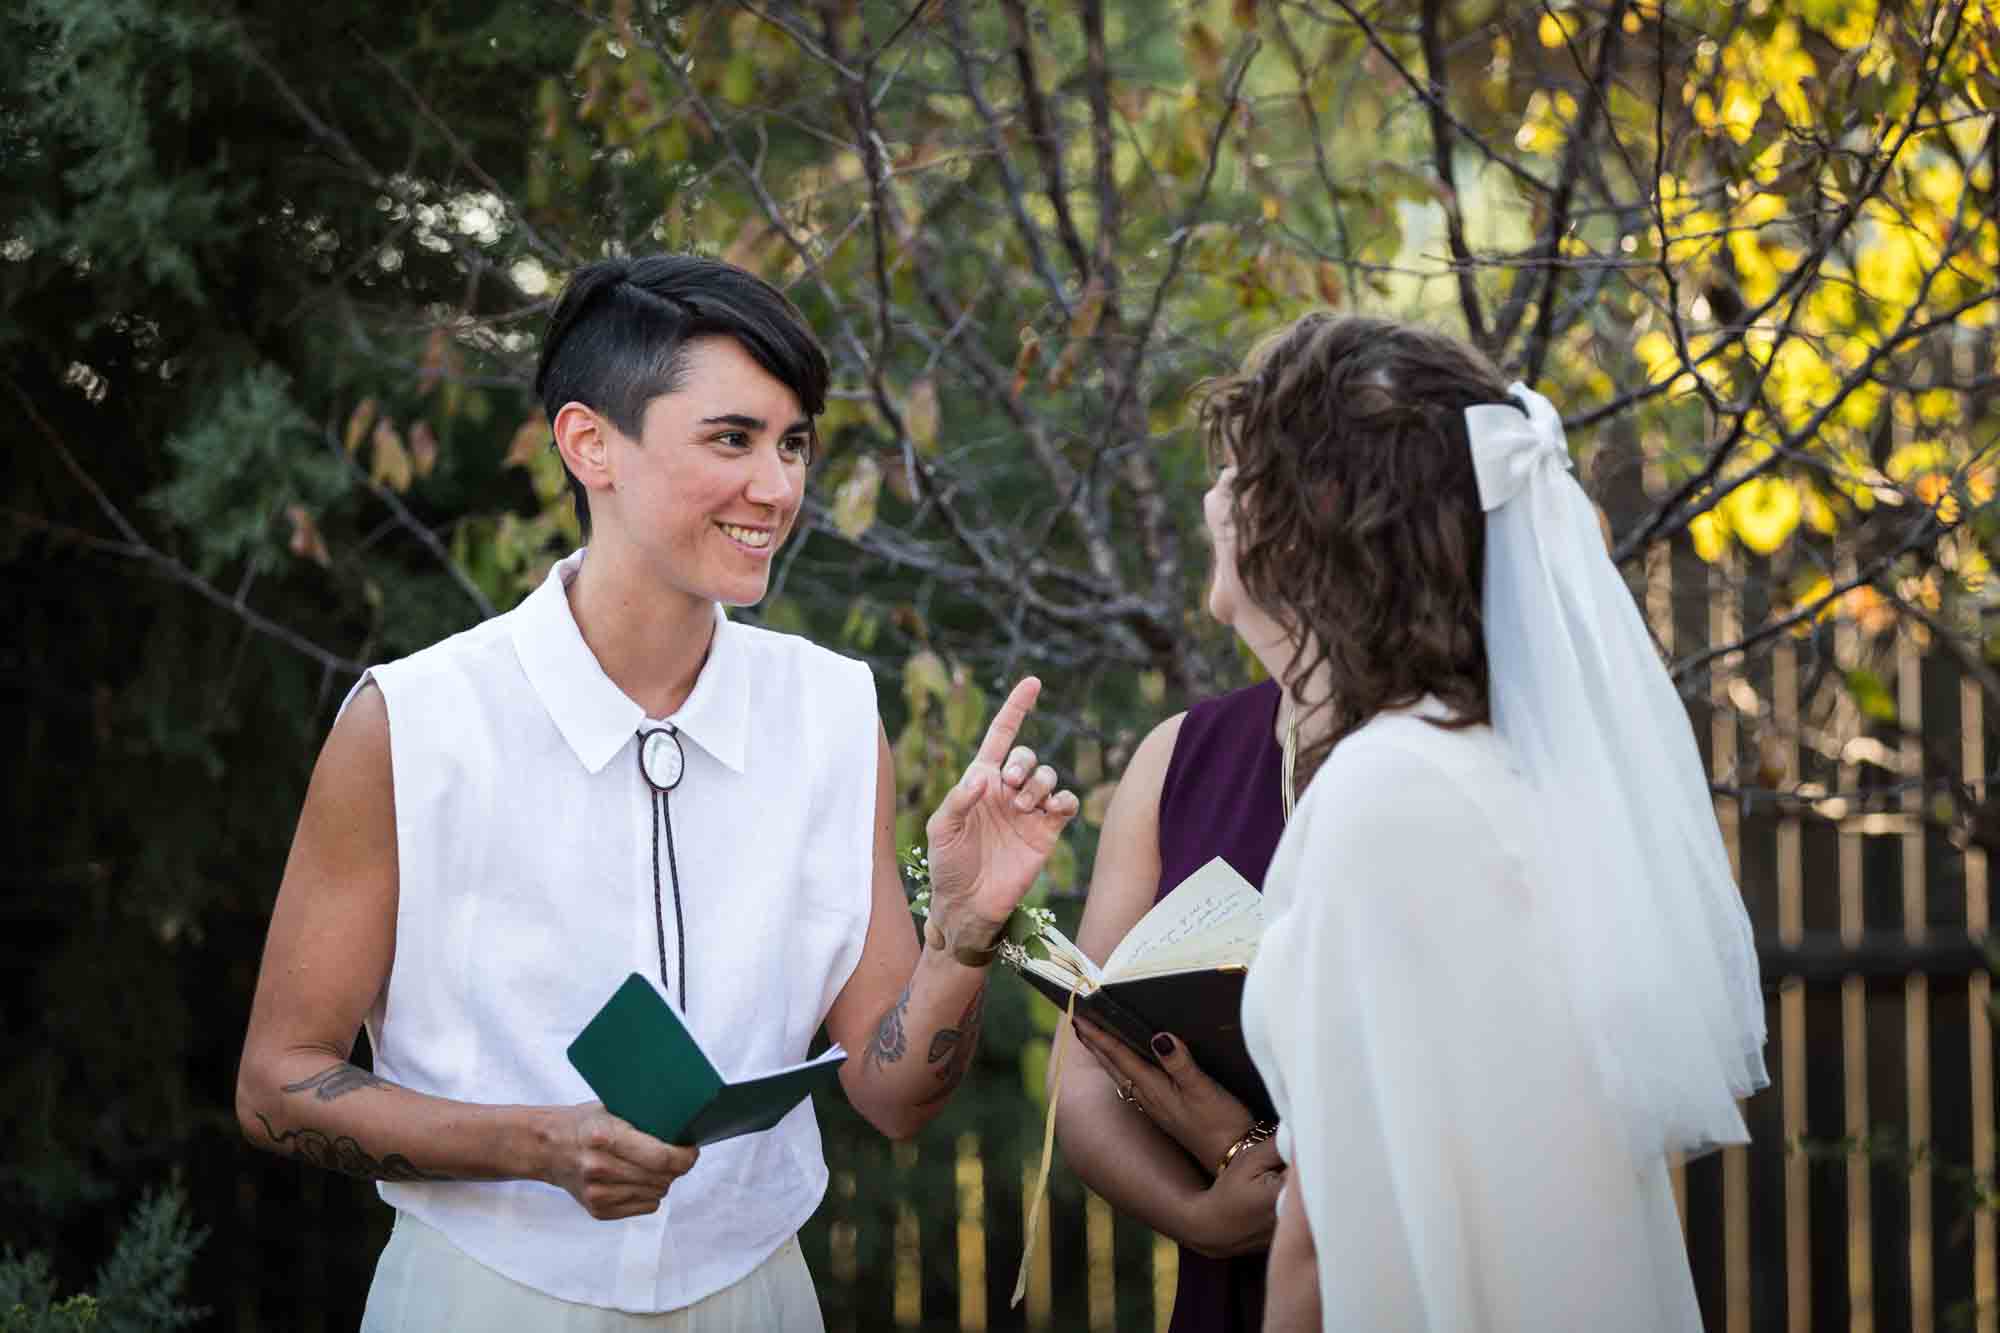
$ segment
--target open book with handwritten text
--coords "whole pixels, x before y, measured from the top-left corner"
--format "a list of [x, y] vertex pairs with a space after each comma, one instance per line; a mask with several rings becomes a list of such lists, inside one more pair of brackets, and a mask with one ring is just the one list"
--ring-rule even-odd
[[1150, 1042], [1154, 1033], [1169, 1032], [1185, 1043], [1195, 1062], [1263, 1119], [1273, 1114], [1270, 1099], [1245, 1047], [1240, 1017], [1243, 986], [1264, 927], [1262, 896], [1219, 856], [1196, 871], [1140, 918], [1100, 967], [1052, 926], [1041, 933], [1049, 958], [1030, 958], [1021, 970], [1026, 981], [1063, 1010], [1074, 993], [1076, 1011], [1120, 1038], [1134, 1051], [1157, 1064]]

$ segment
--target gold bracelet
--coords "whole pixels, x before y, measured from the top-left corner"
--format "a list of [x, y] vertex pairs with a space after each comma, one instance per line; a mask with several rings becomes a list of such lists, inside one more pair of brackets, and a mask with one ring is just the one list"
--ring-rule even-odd
[[1275, 1122], [1267, 1121], [1255, 1121], [1249, 1131], [1229, 1147], [1215, 1170], [1214, 1174], [1218, 1179], [1237, 1155], [1255, 1144], [1261, 1143], [1272, 1137], [1277, 1127]]
[[989, 966], [998, 955], [1001, 941], [1004, 937], [1004, 930], [988, 948], [977, 949], [966, 946], [953, 946], [938, 926], [927, 918], [925, 922], [925, 944], [935, 951], [949, 954], [962, 965], [972, 968], [983, 968]]

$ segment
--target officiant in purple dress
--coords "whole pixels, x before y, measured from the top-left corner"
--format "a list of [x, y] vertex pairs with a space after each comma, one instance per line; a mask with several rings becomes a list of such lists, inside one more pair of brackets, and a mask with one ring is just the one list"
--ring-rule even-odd
[[[1058, 1102], [1057, 1127], [1066, 1159], [1081, 1179], [1114, 1207], [1178, 1243], [1180, 1258], [1170, 1333], [1254, 1333], [1262, 1324], [1267, 1253], [1285, 1171], [1268, 1138], [1272, 1127], [1201, 1071], [1169, 1032], [1154, 1039], [1162, 1067], [1151, 1069], [1116, 1042], [1079, 1023], [1078, 1037], [1097, 1058], [1071, 1065]], [[1100, 965], [1142, 915], [1216, 856], [1258, 888], [1281, 835], [1288, 805], [1285, 737], [1290, 726], [1277, 685], [1268, 681], [1200, 702], [1158, 725], [1137, 749], [1109, 806], [1077, 944]], [[1240, 592], [1225, 572], [1210, 589], [1209, 610], [1225, 624], [1257, 636], [1266, 628], [1245, 618]]]

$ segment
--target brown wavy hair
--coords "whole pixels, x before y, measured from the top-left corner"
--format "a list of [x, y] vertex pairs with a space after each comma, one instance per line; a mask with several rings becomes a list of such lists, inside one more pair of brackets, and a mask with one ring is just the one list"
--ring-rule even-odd
[[1236, 467], [1233, 505], [1239, 579], [1247, 595], [1290, 633], [1294, 652], [1285, 677], [1296, 682], [1326, 666], [1331, 693], [1304, 701], [1309, 714], [1330, 709], [1332, 726], [1299, 757], [1302, 783], [1341, 739], [1383, 710], [1409, 706], [1429, 693], [1449, 707], [1452, 728], [1485, 723], [1490, 714], [1481, 604], [1485, 528], [1464, 418], [1466, 407], [1511, 401], [1499, 372], [1484, 356], [1458, 340], [1418, 326], [1379, 319], [1318, 313], [1303, 317], [1258, 345], [1238, 373], [1205, 382], [1196, 392], [1198, 417], [1213, 464]]

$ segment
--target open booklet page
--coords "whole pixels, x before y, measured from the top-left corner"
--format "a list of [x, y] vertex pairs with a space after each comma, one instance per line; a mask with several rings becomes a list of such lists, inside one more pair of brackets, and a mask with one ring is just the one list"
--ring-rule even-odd
[[1133, 927], [1108, 957], [1103, 972], [1106, 979], [1119, 980], [1203, 966], [1214, 967], [1233, 964], [1247, 967], [1254, 957], [1264, 925], [1262, 895], [1218, 855], [1177, 886]]
[[1025, 968], [1086, 996], [1105, 983], [1195, 969], [1231, 966], [1247, 967], [1254, 957], [1263, 928], [1262, 896], [1225, 861], [1217, 856], [1181, 883], [1134, 925], [1100, 969], [1072, 941], [1050, 926], [1043, 935], [1050, 957], [1031, 960]]

